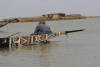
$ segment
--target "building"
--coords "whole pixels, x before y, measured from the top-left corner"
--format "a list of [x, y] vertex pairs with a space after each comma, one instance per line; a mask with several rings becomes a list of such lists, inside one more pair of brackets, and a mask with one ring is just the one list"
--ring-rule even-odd
[[52, 14], [46, 14], [41, 16], [47, 18], [52, 19], [59, 19], [66, 16], [65, 15], [64, 13], [54, 13]]

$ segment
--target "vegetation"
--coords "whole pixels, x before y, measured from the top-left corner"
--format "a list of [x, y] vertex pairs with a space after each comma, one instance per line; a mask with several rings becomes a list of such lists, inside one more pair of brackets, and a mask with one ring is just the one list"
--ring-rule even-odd
[[43, 20], [48, 21], [60, 20], [64, 20], [77, 19], [85, 19], [86, 17], [85, 16], [81, 16], [81, 14], [73, 14], [71, 15], [65, 15], [64, 17], [52, 18], [53, 19], [46, 17], [41, 17], [43, 16], [37, 17], [32, 17], [20, 18], [14, 18], [6, 19], [2, 19], [5, 21], [6, 20], [10, 20], [12, 22], [10, 23], [15, 23], [17, 21], [13, 19], [18, 19], [20, 23], [21, 22], [35, 22]]

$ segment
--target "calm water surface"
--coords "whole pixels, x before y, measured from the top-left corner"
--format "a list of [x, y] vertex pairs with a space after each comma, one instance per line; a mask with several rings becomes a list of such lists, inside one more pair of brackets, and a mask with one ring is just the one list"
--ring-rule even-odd
[[[38, 45], [23, 46], [16, 48], [8, 49], [10, 48], [0, 48], [0, 67], [99, 67], [100, 65], [100, 30], [100, 18], [87, 18], [89, 19], [72, 20], [54, 21], [46, 21], [46, 25], [50, 26], [51, 30], [54, 32], [56, 32], [80, 29], [84, 29], [86, 30], [82, 32], [70, 33], [68, 35], [68, 42], [67, 39], [66, 41], [67, 37], [66, 35], [62, 35], [49, 40], [52, 42], [48, 44]], [[0, 33], [0, 38], [5, 37], [18, 32], [22, 32], [21, 33], [13, 36], [13, 37], [20, 36], [25, 36], [29, 35], [34, 32], [35, 28], [38, 24], [37, 22], [28, 22], [24, 23], [11, 23], [1, 28], [0, 29], [3, 33]]]

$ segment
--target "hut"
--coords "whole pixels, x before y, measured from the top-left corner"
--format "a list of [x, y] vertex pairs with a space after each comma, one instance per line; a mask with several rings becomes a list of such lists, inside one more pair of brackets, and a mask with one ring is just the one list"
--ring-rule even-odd
[[65, 14], [63, 13], [55, 13], [51, 14], [46, 14], [41, 16], [47, 18], [52, 19], [62, 19], [60, 18], [65, 17]]

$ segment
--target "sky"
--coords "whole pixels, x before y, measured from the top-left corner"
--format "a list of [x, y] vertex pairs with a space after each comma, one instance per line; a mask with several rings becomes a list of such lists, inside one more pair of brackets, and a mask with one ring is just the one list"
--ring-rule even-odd
[[23, 17], [28, 17], [41, 16], [45, 14], [56, 13], [65, 13], [66, 15], [71, 14], [80, 14], [86, 16], [100, 16], [100, 7], [99, 9], [100, 5], [100, 0], [0, 0], [0, 19], [12, 18]]

